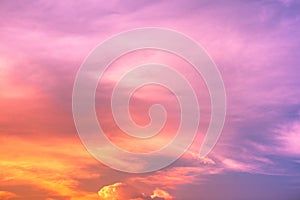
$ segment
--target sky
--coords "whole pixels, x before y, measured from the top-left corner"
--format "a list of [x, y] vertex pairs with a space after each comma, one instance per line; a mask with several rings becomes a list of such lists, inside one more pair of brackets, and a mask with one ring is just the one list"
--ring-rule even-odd
[[[242, 200], [299, 200], [300, 196], [300, 68], [300, 4], [297, 0], [227, 1], [199, 1], [195, 0], [179, 1], [142, 0], [80, 1], [14, 1], [2, 0], [0, 9], [0, 199], [25, 200], [88, 200], [93, 199], [108, 200]], [[158, 62], [170, 65], [188, 78], [197, 95], [202, 113], [198, 134], [194, 142], [184, 155], [169, 166], [157, 171], [141, 174], [120, 172], [105, 165], [89, 154], [79, 137], [73, 121], [72, 108], [72, 91], [77, 72], [85, 59], [96, 46], [113, 35], [129, 30], [143, 27], [158, 27], [170, 29], [180, 32], [192, 38], [204, 48], [217, 65], [223, 79], [227, 97], [227, 112], [225, 125], [217, 144], [205, 158], [199, 158], [198, 153], [208, 126], [210, 114], [210, 101], [207, 89], [201, 77], [197, 75], [190, 64], [170, 53], [152, 50], [140, 50], [123, 56], [113, 62], [98, 86], [95, 101], [98, 119], [109, 139], [120, 147], [128, 151], [145, 153], [154, 151], [166, 144], [173, 138], [180, 119], [178, 112], [178, 103], [174, 95], [164, 88], [157, 86], [146, 86], [139, 89], [133, 94], [130, 110], [133, 118], [138, 125], [146, 125], [149, 121], [147, 114], [150, 105], [160, 102], [165, 106], [168, 116], [166, 123], [160, 134], [144, 142], [134, 140], [122, 133], [114, 123], [110, 110], [110, 98], [113, 87], [130, 66], [153, 62]], [[145, 163], [133, 163], [129, 161], [122, 163], [126, 168], [134, 167], [143, 168]], [[132, 81], [142, 79], [145, 74], [139, 74]], [[117, 158], [110, 157], [113, 162], [118, 162]]]

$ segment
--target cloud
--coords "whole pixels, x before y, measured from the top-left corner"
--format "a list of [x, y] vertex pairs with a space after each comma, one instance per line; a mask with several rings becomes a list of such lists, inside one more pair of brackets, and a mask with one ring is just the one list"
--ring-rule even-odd
[[129, 194], [123, 194], [125, 193], [122, 188], [126, 187], [125, 186], [125, 184], [121, 183], [114, 183], [114, 184], [106, 186], [105, 186], [99, 190], [98, 194], [101, 200], [112, 200], [125, 199], [126, 196], [127, 198], [128, 199], [129, 199], [127, 195]]
[[294, 156], [299, 158], [300, 156], [300, 121], [295, 121], [285, 125], [281, 126], [278, 130], [278, 134], [275, 139], [277, 140], [280, 146], [278, 148], [277, 152], [278, 154], [282, 154], [288, 156]]
[[[192, 0], [172, 3], [165, 1], [114, 1], [104, 2], [92, 1], [88, 3], [82, 2], [51, 2], [41, 1], [15, 4], [10, 1], [1, 1], [0, 16], [1, 31], [0, 62], [0, 130], [1, 134], [0, 165], [0, 186], [8, 191], [0, 193], [7, 196], [15, 194], [21, 199], [28, 197], [26, 190], [32, 188], [42, 193], [42, 197], [56, 199], [89, 199], [97, 198], [97, 191], [92, 189], [100, 182], [107, 185], [109, 181], [120, 183], [107, 188], [136, 199], [149, 199], [155, 193], [157, 198], [165, 193], [175, 197], [174, 190], [179, 191], [184, 185], [203, 184], [202, 174], [214, 175], [243, 172], [278, 175], [293, 175], [299, 173], [299, 123], [295, 118], [295, 112], [299, 112], [299, 33], [299, 4], [295, 1], [286, 0], [274, 1], [252, 1], [246, 4], [240, 1], [218, 2], [201, 1]], [[219, 67], [225, 82], [228, 100], [228, 116], [226, 126], [218, 144], [206, 160], [198, 160], [196, 146], [192, 150], [194, 155], [180, 160], [170, 167], [156, 173], [125, 178], [120, 174], [111, 177], [107, 169], [96, 170], [92, 167], [101, 165], [87, 154], [78, 140], [72, 119], [71, 107], [72, 85], [77, 71], [83, 59], [94, 46], [111, 35], [123, 30], [146, 26], [160, 26], [178, 30], [192, 37], [206, 48]], [[118, 137], [116, 130], [108, 121], [107, 126], [113, 139], [123, 147], [135, 151], [150, 151], [164, 144], [168, 137], [153, 141], [146, 144], [135, 145], [133, 141]], [[136, 95], [141, 104], [153, 96], [160, 98], [167, 104], [172, 104], [165, 98], [165, 92], [152, 92], [142, 92]], [[165, 59], [154, 55], [157, 61], [168, 61], [170, 65], [175, 65], [193, 79], [197, 78], [186, 70], [188, 66], [176, 59]], [[147, 122], [146, 112], [136, 113], [144, 107], [138, 106], [133, 109], [134, 117], [142, 124]], [[111, 71], [110, 81], [114, 82], [119, 70]], [[150, 55], [139, 53], [137, 57], [145, 62]], [[119, 67], [132, 64], [128, 59]], [[104, 174], [107, 180], [97, 179]], [[131, 163], [125, 162], [124, 166], [131, 167]], [[131, 188], [137, 188], [138, 192], [134, 193]], [[138, 163], [140, 168], [144, 163]], [[101, 95], [108, 96], [107, 92]], [[198, 189], [195, 196], [199, 194]]]
[[118, 182], [113, 184], [102, 187], [98, 192], [98, 194], [101, 200], [148, 200], [152, 199], [157, 200], [172, 200], [173, 198], [168, 192], [162, 189], [156, 188], [151, 192], [151, 190], [147, 191], [141, 189], [132, 185], [129, 185], [125, 183]]
[[29, 194], [27, 195], [24, 189], [20, 189], [16, 186], [21, 186], [24, 188], [34, 188], [34, 190], [39, 191], [38, 195], [46, 198], [47, 197], [55, 196], [55, 199], [64, 199], [70, 197], [74, 199], [93, 199], [96, 195], [95, 193], [89, 192], [79, 189], [79, 180], [86, 179], [90, 179], [91, 180], [99, 178], [100, 174], [87, 169], [89, 169], [89, 167], [97, 164], [82, 147], [80, 143], [75, 144], [71, 141], [66, 141], [60, 142], [52, 140], [45, 141], [39, 140], [40, 141], [25, 140], [13, 137], [0, 138], [1, 149], [0, 150], [0, 156], [1, 160], [0, 165], [1, 170], [0, 175], [0, 187], [5, 188], [9, 191], [19, 195], [20, 193], [20, 198], [30, 197], [35, 198], [35, 195]]
[[19, 196], [14, 193], [6, 191], [0, 191], [0, 198], [4, 200], [15, 199], [13, 198], [18, 198]]
[[172, 200], [173, 198], [169, 193], [161, 189], [156, 188], [153, 192], [153, 194], [149, 196], [153, 199], [157, 198], [161, 198], [165, 200]]
[[[137, 176], [131, 176], [127, 178], [122, 182], [118, 182], [113, 184], [104, 186], [99, 190], [98, 194], [102, 200], [108, 199], [125, 200], [125, 199], [140, 200], [149, 200], [153, 199], [158, 200], [169, 200], [176, 199], [172, 194], [176, 189], [184, 185], [195, 183], [199, 184], [206, 180], [201, 176], [208, 175], [219, 174], [221, 169], [217, 166], [213, 166], [181, 167], [175, 167], [158, 171], [154, 173]], [[212, 165], [210, 159], [207, 159], [207, 161], [199, 161], [206, 164], [203, 165]]]
[[225, 159], [221, 162], [225, 165], [223, 166], [228, 170], [238, 171], [243, 172], [248, 172], [254, 170], [252, 169], [256, 169], [252, 167], [254, 166], [248, 165], [245, 163], [244, 163], [237, 161], [229, 159]]

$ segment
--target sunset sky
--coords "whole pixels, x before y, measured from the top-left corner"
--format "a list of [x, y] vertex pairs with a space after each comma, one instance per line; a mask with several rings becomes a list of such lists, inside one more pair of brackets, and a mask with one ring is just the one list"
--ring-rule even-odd
[[[300, 36], [300, 2], [296, 0], [228, 1], [190, 0], [184, 1], [140, 0], [80, 1], [16, 1], [2, 0], [0, 6], [0, 199], [9, 200], [193, 200], [300, 200]], [[163, 63], [171, 66], [187, 77], [197, 96], [201, 112], [201, 119], [197, 137], [191, 146], [182, 157], [169, 166], [158, 171], [141, 174], [133, 174], [117, 171], [103, 164], [90, 155], [81, 141], [74, 124], [72, 112], [72, 91], [77, 72], [87, 56], [99, 44], [113, 35], [129, 30], [143, 27], [158, 27], [170, 29], [183, 33], [202, 45], [217, 65], [223, 79], [227, 97], [227, 117], [222, 134], [213, 150], [204, 159], [197, 156], [210, 120], [210, 103], [209, 94], [202, 79], [188, 62], [170, 53], [151, 49], [141, 50], [127, 54], [114, 61], [101, 80], [97, 89], [95, 105], [99, 121], [110, 140], [122, 149], [133, 152], [150, 153], [167, 144], [173, 138], [179, 123], [178, 103], [173, 93], [160, 86], [146, 86], [139, 89], [132, 96], [130, 110], [134, 121], [141, 126], [150, 122], [146, 112], [152, 104], [159, 103], [165, 106], [168, 116], [165, 126], [158, 135], [145, 142], [128, 137], [118, 129], [112, 117], [109, 98], [114, 87], [120, 78], [130, 67], [147, 63]], [[143, 168], [146, 163], [134, 163], [122, 162], [124, 168]], [[137, 74], [132, 82], [155, 74]], [[118, 161], [117, 157], [111, 157], [113, 163]], [[124, 87], [130, 86], [130, 81]], [[173, 79], [166, 74], [166, 78]]]

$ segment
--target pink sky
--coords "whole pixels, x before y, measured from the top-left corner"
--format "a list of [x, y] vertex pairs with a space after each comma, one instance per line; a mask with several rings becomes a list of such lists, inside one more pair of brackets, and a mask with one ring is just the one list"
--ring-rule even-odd
[[[296, 1], [218, 1], [214, 2], [206, 1], [114, 1], [34, 1], [2, 1], [0, 8], [0, 152], [0, 199], [29, 199], [40, 200], [81, 199], [160, 200], [164, 199], [191, 200], [249, 199], [299, 200], [299, 188], [300, 148], [299, 150], [300, 126], [299, 59], [300, 45], [300, 4]], [[202, 79], [195, 74], [183, 60], [163, 52], [147, 50], [135, 52], [121, 58], [114, 63], [102, 81], [104, 88], [98, 88], [96, 101], [97, 115], [107, 120], [101, 122], [107, 131], [110, 139], [121, 147], [131, 151], [152, 151], [162, 146], [173, 136], [178, 124], [178, 113], [174, 112], [174, 107], [178, 106], [175, 98], [163, 88], [155, 87], [142, 88], [134, 94], [132, 101], [132, 116], [141, 126], [150, 120], [145, 114], [149, 105], [158, 101], [165, 104], [170, 116], [162, 133], [145, 144], [124, 136], [116, 127], [110, 116], [108, 98], [112, 87], [122, 72], [127, 70], [128, 66], [155, 61], [171, 65], [189, 78], [198, 96], [203, 117], [197, 138], [185, 155], [168, 167], [155, 172], [143, 174], [129, 174], [116, 171], [104, 165], [95, 159], [88, 153], [78, 137], [72, 117], [72, 89], [76, 74], [81, 64], [94, 47], [109, 37], [122, 31], [151, 26], [173, 29], [189, 36], [203, 46], [216, 63], [223, 77], [227, 95], [227, 116], [225, 126], [219, 141], [211, 153], [204, 159], [200, 159], [197, 155], [207, 127], [210, 114], [210, 103], [208, 93]], [[128, 167], [132, 167], [129, 163], [124, 163]]]

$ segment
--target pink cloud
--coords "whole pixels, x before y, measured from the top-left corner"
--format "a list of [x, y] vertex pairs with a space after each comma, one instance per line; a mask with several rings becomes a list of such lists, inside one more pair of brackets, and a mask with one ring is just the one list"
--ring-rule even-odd
[[284, 125], [278, 130], [278, 134], [276, 137], [276, 139], [280, 145], [279, 149], [278, 147], [277, 149], [277, 153], [279, 154], [283, 154], [289, 156], [296, 156], [296, 157], [300, 156], [300, 123], [299, 121], [295, 121], [286, 125]]

